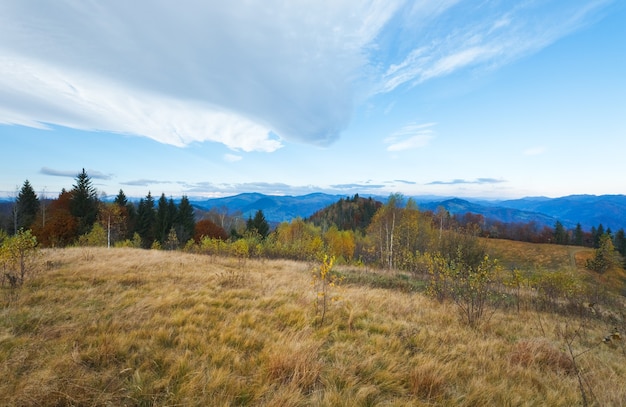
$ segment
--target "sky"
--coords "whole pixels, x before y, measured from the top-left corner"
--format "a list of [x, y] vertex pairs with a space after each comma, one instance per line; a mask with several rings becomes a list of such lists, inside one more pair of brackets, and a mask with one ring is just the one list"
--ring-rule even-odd
[[27, 179], [40, 196], [52, 197], [74, 185], [76, 176], [84, 167], [100, 195], [116, 195], [121, 188], [127, 196], [218, 197], [253, 191], [275, 195], [301, 195], [318, 192], [346, 195], [429, 195], [500, 199], [534, 196], [558, 197], [573, 194], [625, 194], [626, 190], [626, 3], [618, 0], [479, 0], [361, 0], [167, 1], [3, 0], [0, 4], [0, 196], [14, 197]]

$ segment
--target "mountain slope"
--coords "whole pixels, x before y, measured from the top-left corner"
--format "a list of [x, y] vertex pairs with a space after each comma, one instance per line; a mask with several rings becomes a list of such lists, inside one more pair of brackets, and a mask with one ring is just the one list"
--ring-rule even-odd
[[338, 200], [344, 196], [316, 193], [300, 196], [271, 196], [258, 193], [244, 193], [234, 196], [221, 198], [209, 199], [201, 201], [195, 200], [191, 202], [193, 206], [206, 211], [213, 209], [218, 209], [227, 208], [229, 213], [233, 213], [240, 212], [242, 217], [246, 219], [254, 216], [257, 210], [262, 210], [268, 222], [273, 223], [288, 221], [298, 217], [305, 218], [310, 216], [317, 211], [338, 201]]
[[438, 202], [431, 202], [423, 203], [418, 206], [422, 209], [435, 211], [441, 206], [453, 215], [469, 213], [478, 214], [483, 216], [487, 219], [507, 223], [525, 223], [534, 222], [541, 226], [548, 226], [552, 227], [556, 223], [557, 218], [544, 214], [536, 212], [496, 206], [490, 206], [456, 198]]
[[563, 197], [550, 199], [544, 198], [524, 198], [516, 200], [499, 201], [498, 206], [542, 213], [560, 220], [563, 224], [575, 224], [580, 222], [583, 229], [588, 230], [601, 224], [605, 227], [611, 227], [614, 231], [626, 227], [626, 195], [572, 195]]

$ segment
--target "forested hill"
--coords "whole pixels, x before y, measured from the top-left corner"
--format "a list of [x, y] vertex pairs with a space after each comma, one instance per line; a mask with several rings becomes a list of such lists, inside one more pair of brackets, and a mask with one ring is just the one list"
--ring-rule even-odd
[[[413, 197], [421, 210], [436, 210], [440, 205], [454, 215], [468, 213], [479, 214], [490, 220], [506, 223], [533, 223], [539, 226], [554, 227], [557, 220], [568, 228], [574, 228], [579, 222], [583, 229], [588, 231], [600, 224], [615, 231], [626, 227], [626, 195], [574, 195], [560, 198], [526, 198], [515, 200], [489, 201], [473, 199], [451, 199], [431, 197]], [[348, 212], [355, 200], [346, 196], [317, 193], [301, 196], [273, 196], [256, 193], [245, 193], [236, 196], [204, 200], [191, 199], [192, 206], [205, 211], [213, 210], [226, 211], [230, 214], [238, 213], [245, 218], [252, 217], [257, 210], [262, 210], [267, 220], [273, 223], [288, 221], [298, 217], [318, 222], [317, 218], [326, 216], [339, 226], [347, 221]], [[371, 196], [372, 201], [386, 202], [388, 196]], [[359, 219], [356, 223], [365, 221], [366, 217]], [[360, 201], [370, 199], [359, 197]], [[313, 217], [317, 211], [323, 212]], [[352, 224], [347, 229], [353, 229]]]
[[366, 198], [359, 197], [358, 194], [351, 198], [342, 198], [335, 203], [314, 213], [308, 220], [319, 226], [335, 225], [341, 230], [365, 230], [370, 223], [372, 218], [378, 209], [382, 206], [381, 202], [370, 197]]
[[[543, 197], [496, 201], [485, 201], [470, 199], [450, 199], [431, 197], [413, 197], [421, 210], [436, 210], [440, 205], [454, 215], [468, 213], [479, 214], [490, 220], [508, 223], [526, 223], [533, 222], [538, 225], [553, 227], [558, 220], [567, 228], [573, 228], [579, 222], [584, 230], [588, 230], [601, 224], [615, 231], [626, 227], [626, 195], [574, 195], [559, 198], [547, 198]], [[270, 223], [288, 222], [297, 217], [318, 222], [320, 217], [326, 217], [339, 226], [345, 224], [348, 229], [362, 228], [364, 223], [368, 221], [366, 209], [357, 207], [366, 205], [370, 198], [357, 197], [359, 202], [346, 196], [317, 193], [300, 196], [274, 196], [255, 193], [246, 193], [225, 198], [204, 199], [190, 198], [190, 202], [198, 213], [214, 210], [238, 215], [246, 219], [253, 216], [257, 210], [262, 210]], [[12, 200], [0, 200], [0, 224], [11, 225]], [[388, 197], [372, 196], [372, 201], [386, 202]], [[353, 220], [347, 220], [351, 211], [361, 217]]]

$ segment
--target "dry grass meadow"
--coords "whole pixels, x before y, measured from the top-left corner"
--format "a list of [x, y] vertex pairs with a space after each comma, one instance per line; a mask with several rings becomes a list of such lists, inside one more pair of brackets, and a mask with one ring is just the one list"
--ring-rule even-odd
[[439, 302], [422, 294], [347, 282], [332, 290], [339, 299], [329, 304], [324, 325], [316, 324], [314, 305], [317, 296], [311, 285], [311, 271], [318, 264], [279, 260], [245, 260], [153, 250], [89, 248], [72, 248], [42, 251], [42, 270], [19, 290], [18, 297], [0, 308], [0, 406], [261, 406], [582, 406], [581, 385], [585, 389], [589, 405], [626, 406], [626, 348], [623, 341], [601, 342], [615, 327], [607, 319], [567, 316], [530, 310], [497, 310], [489, 320], [474, 329], [461, 321], [454, 303]]

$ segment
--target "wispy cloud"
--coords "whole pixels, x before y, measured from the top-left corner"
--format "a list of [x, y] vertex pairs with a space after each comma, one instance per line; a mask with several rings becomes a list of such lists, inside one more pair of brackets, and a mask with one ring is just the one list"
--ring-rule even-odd
[[349, 122], [352, 113], [355, 93], [353, 82], [366, 62], [363, 51], [395, 12], [401, 2], [372, 0], [356, 3], [346, 0], [292, 4], [277, 0], [256, 3], [224, 2], [151, 3], [147, 14], [145, 3], [116, 1], [101, 3], [59, 2], [47, 8], [17, 0], [7, 0], [0, 5], [0, 122], [44, 128], [47, 123], [86, 130], [100, 130], [148, 137], [160, 142], [180, 146], [196, 141], [220, 142], [235, 150], [272, 152], [284, 145], [280, 140], [295, 140], [318, 145], [326, 145], [336, 139]]
[[[447, 75], [467, 67], [478, 66], [497, 67], [541, 49], [594, 20], [598, 12], [611, 0], [590, 0], [583, 2], [565, 3], [554, 0], [538, 2], [516, 2], [503, 7], [502, 4], [459, 1], [442, 2], [438, 7], [405, 4], [403, 12], [410, 17], [400, 21], [401, 30], [389, 31], [388, 36], [402, 45], [399, 52], [389, 55], [397, 61], [388, 65], [382, 75], [378, 92], [389, 92], [402, 85], [414, 86], [430, 79]], [[442, 18], [453, 23], [443, 25], [439, 23]], [[450, 31], [450, 26], [456, 27]]]
[[389, 136], [384, 140], [384, 144], [388, 144], [387, 151], [395, 152], [419, 148], [426, 146], [434, 136], [434, 132], [432, 128], [437, 123], [428, 123], [422, 124], [412, 123], [403, 127]]
[[[60, 1], [49, 7], [20, 0], [4, 0], [0, 5], [0, 123], [46, 128], [48, 124], [86, 130], [98, 130], [146, 137], [179, 147], [195, 142], [217, 142], [237, 151], [277, 151], [289, 140], [324, 146], [333, 142], [349, 124], [356, 104], [370, 95], [416, 84], [475, 66], [497, 67], [540, 49], [588, 23], [609, 0], [502, 2], [474, 2], [469, 0], [419, 1], [342, 0], [296, 3], [272, 0], [261, 2], [158, 2], [149, 4], [134, 1], [80, 2]], [[430, 139], [428, 134], [418, 133], [389, 144], [390, 152], [424, 146]]]
[[501, 179], [489, 178], [478, 178], [474, 180], [456, 179], [448, 181], [441, 181], [441, 180], [429, 182], [425, 185], [452, 185], [475, 184], [481, 185], [486, 184], [494, 184], [505, 183], [506, 181]]
[[[78, 174], [82, 171], [70, 170], [60, 170], [54, 169], [47, 167], [42, 167], [39, 172], [42, 174], [47, 175], [61, 177], [76, 178]], [[89, 169], [85, 171], [91, 179], [108, 180], [112, 178], [112, 175], [106, 174], [96, 170]]]
[[[128, 186], [138, 186], [147, 187], [151, 185], [168, 184], [172, 184], [172, 182], [168, 181], [163, 181], [151, 179], [139, 179], [137, 180], [133, 180], [119, 183]], [[177, 183], [179, 182], [175, 182], [173, 183]]]
[[417, 183], [413, 181], [403, 180], [394, 180], [394, 182], [395, 182], [407, 185], [416, 185]]

